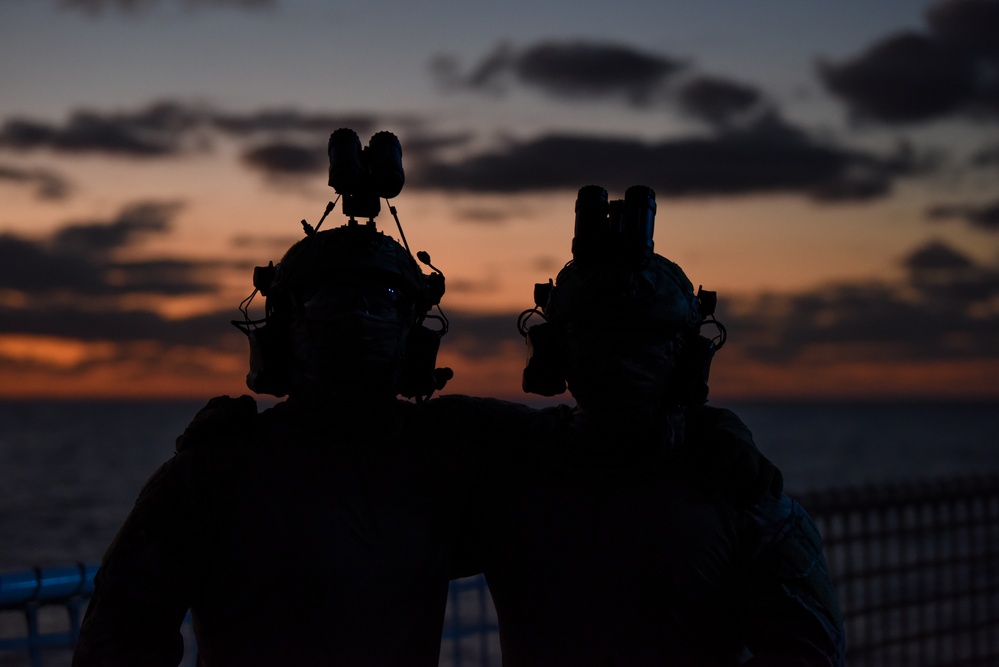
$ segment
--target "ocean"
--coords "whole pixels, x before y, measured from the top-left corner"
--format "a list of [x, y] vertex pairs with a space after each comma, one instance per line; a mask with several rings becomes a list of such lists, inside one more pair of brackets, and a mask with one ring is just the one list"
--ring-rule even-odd
[[[173, 451], [174, 441], [205, 401], [133, 402], [121, 401], [0, 401], [0, 572], [98, 561], [131, 507], [144, 481]], [[818, 403], [716, 403], [734, 410], [752, 430], [757, 444], [784, 472], [786, 490], [793, 494], [813, 489], [999, 471], [999, 404], [966, 402]]]

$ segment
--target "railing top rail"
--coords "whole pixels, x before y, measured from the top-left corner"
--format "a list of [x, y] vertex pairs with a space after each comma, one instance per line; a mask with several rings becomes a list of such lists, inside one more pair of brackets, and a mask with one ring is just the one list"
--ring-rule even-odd
[[0, 573], [0, 610], [20, 608], [29, 603], [62, 601], [78, 596], [89, 596], [93, 591], [93, 579], [99, 565], [92, 563], [78, 563], [72, 566], [44, 568], [35, 568], [31, 570]]

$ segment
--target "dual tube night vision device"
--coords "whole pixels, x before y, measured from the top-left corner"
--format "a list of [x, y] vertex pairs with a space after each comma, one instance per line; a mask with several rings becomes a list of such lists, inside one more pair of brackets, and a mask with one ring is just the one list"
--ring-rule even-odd
[[600, 265], [631, 270], [640, 270], [647, 265], [653, 253], [653, 235], [656, 211], [655, 192], [645, 185], [635, 185], [628, 188], [624, 199], [609, 201], [607, 190], [597, 185], [589, 185], [579, 189], [575, 206], [575, 222], [572, 252], [574, 260], [588, 266]]
[[393, 133], [386, 131], [378, 132], [371, 137], [367, 146], [362, 147], [357, 133], [348, 128], [341, 128], [331, 134], [328, 145], [329, 161], [329, 184], [343, 199], [341, 211], [349, 217], [373, 219], [380, 211], [380, 198], [390, 199], [395, 197], [401, 192], [405, 179], [402, 163], [402, 152], [399, 140]]

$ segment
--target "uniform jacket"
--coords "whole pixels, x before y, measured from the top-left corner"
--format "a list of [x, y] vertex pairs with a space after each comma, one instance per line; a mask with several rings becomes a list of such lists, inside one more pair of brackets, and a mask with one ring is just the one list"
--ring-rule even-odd
[[476, 476], [469, 440], [505, 439], [526, 408], [485, 399], [447, 397], [420, 404], [398, 402], [372, 413], [317, 413], [284, 402], [258, 415], [253, 399], [214, 399], [178, 441], [178, 452], [152, 475], [102, 562], [73, 661], [76, 667], [95, 665], [176, 666], [184, 652], [179, 627], [191, 608], [202, 666], [255, 665], [436, 666], [454, 546], [472, 519], [469, 498]]
[[552, 665], [637, 667], [643, 665], [767, 665], [841, 665], [844, 651], [842, 623], [816, 527], [802, 506], [783, 493], [779, 471], [756, 450], [748, 430], [731, 411], [699, 407], [675, 422], [676, 446], [624, 424], [597, 426], [579, 422], [579, 414], [564, 406], [542, 411], [521, 456], [496, 461], [496, 486], [487, 493], [479, 551], [498, 614], [504, 666]]

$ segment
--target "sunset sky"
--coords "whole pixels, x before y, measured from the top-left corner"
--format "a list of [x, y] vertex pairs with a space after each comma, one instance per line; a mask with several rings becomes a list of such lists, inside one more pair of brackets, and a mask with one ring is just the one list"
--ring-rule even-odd
[[[427, 250], [448, 281], [443, 306], [452, 323], [439, 360], [457, 372], [447, 391], [519, 398], [525, 347], [515, 327], [517, 313], [532, 305], [533, 283], [548, 281], [569, 258], [577, 188], [598, 183], [619, 199], [630, 184], [649, 184], [657, 193], [656, 251], [681, 264], [694, 285], [716, 290], [730, 340], [712, 368], [711, 398], [999, 398], [999, 2], [986, 0], [797, 2], [793, 0], [621, 0], [616, 2], [301, 0], [0, 0], [0, 397], [194, 397], [245, 393], [246, 341], [229, 323], [251, 288], [252, 267], [278, 258], [301, 235], [301, 218], [315, 224], [335, 192], [327, 186], [326, 140], [337, 127], [353, 127], [363, 140], [384, 129], [400, 136], [407, 182], [395, 204], [412, 250]], [[393, 219], [383, 211], [378, 227], [398, 238]], [[323, 228], [346, 222], [337, 208]]]

